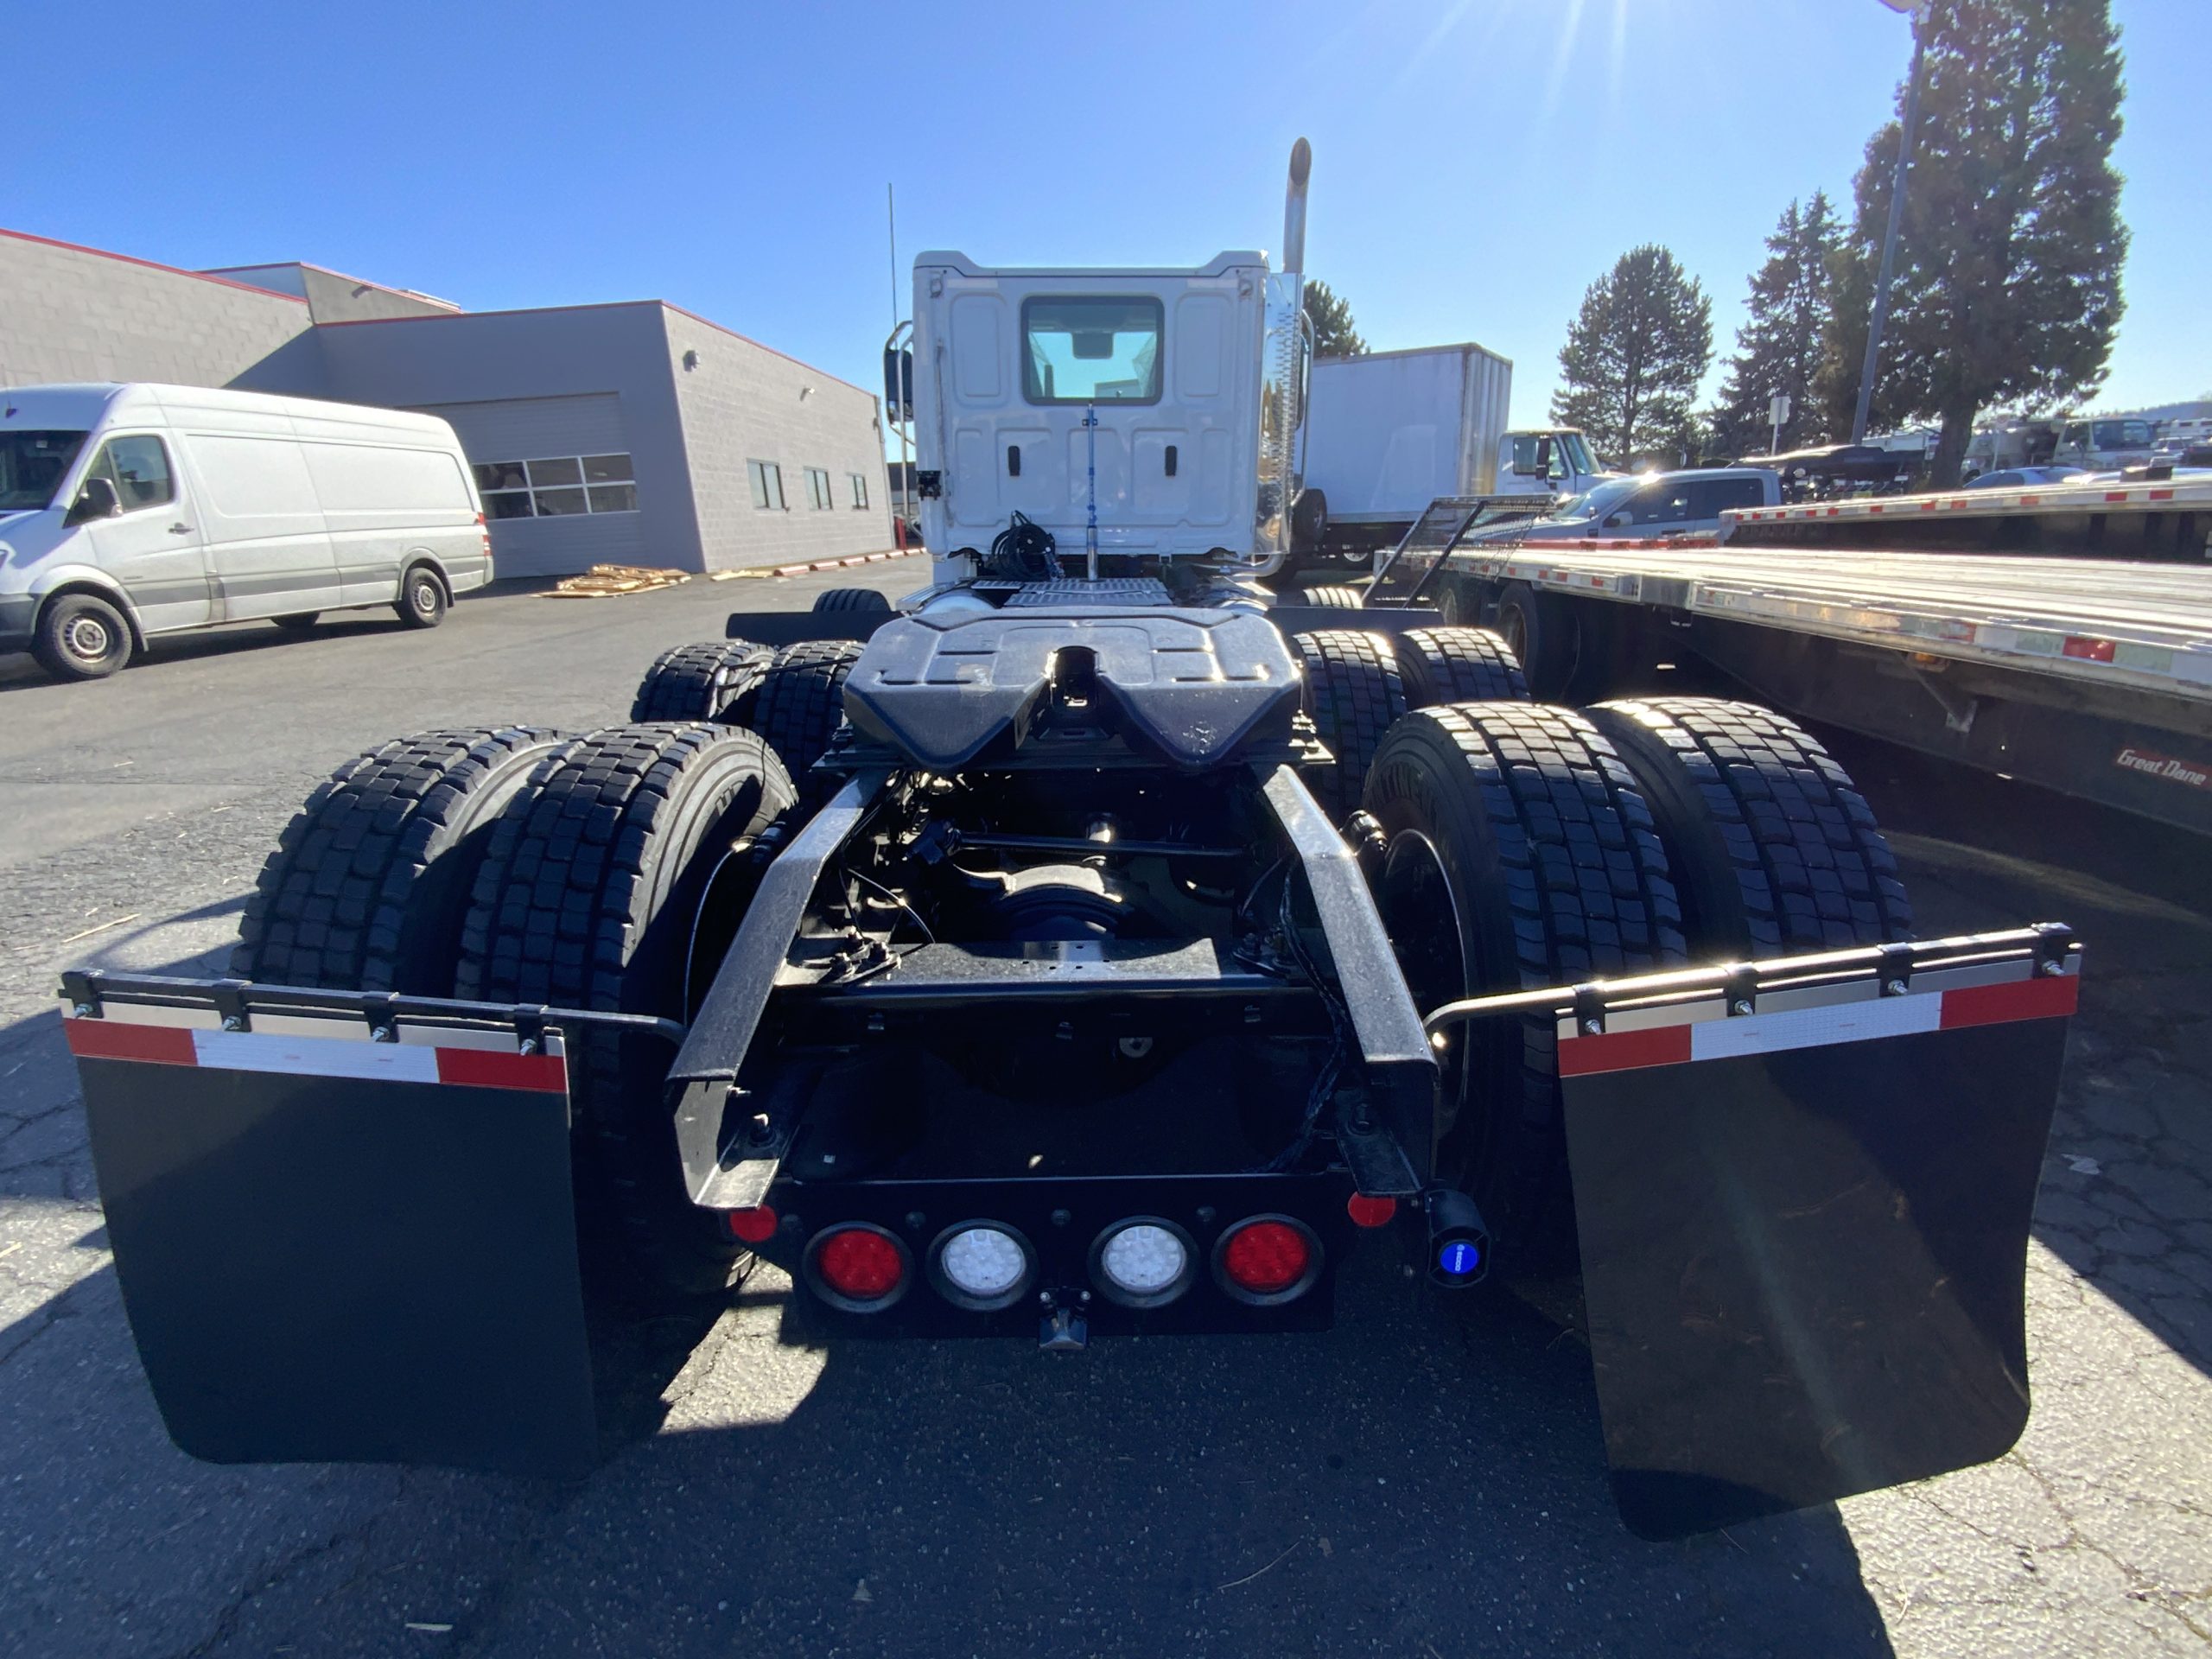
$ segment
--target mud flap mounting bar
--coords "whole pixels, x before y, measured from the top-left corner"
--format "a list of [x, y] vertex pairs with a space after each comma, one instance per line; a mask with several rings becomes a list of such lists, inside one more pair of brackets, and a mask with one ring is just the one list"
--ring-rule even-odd
[[2024, 1256], [2078, 978], [2080, 949], [2063, 927], [2045, 927], [1457, 1002], [1427, 1017], [1433, 1030], [1471, 1018], [1550, 1007], [1559, 1019], [1559, 1068], [1591, 1343], [1615, 1495], [1631, 1530], [1669, 1538], [1944, 1472], [2002, 1456], [2024, 1428], [2029, 1406], [2024, 1336]]

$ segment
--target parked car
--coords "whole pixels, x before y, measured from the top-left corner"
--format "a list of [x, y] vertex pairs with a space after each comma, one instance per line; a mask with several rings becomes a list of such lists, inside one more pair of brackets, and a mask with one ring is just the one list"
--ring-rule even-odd
[[1548, 516], [1469, 536], [1467, 542], [1513, 542], [1583, 537], [1645, 539], [1668, 536], [1719, 532], [1724, 511], [1780, 505], [1781, 489], [1778, 474], [1767, 468], [1727, 467], [1641, 474], [1610, 480], [1562, 503]]
[[492, 554], [480, 499], [458, 441], [448, 423], [427, 415], [297, 398], [174, 385], [90, 384], [0, 391], [0, 652], [30, 650], [56, 677], [88, 680], [115, 672], [154, 635], [257, 618], [302, 632], [324, 611], [390, 605], [410, 627], [435, 626], [454, 598], [491, 580]]
[[2074, 467], [2055, 466], [2011, 468], [1982, 474], [1966, 482], [1961, 487], [1971, 489], [1981, 488], [2029, 487], [2062, 483], [2087, 477], [2084, 469]]

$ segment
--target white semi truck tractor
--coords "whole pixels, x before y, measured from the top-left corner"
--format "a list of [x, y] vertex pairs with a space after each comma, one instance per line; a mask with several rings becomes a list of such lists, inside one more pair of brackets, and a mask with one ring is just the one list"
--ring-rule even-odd
[[1342, 1271], [1359, 1252], [1389, 1252], [1439, 1294], [1478, 1294], [1579, 1270], [1614, 1490], [1631, 1529], [1665, 1538], [1996, 1458], [2025, 1424], [2024, 1255], [2081, 954], [2063, 926], [1923, 941], [1866, 800], [1807, 733], [1754, 705], [1688, 698], [1573, 709], [1537, 704], [1497, 638], [1406, 607], [1387, 618], [1281, 605], [1265, 584], [1288, 550], [1300, 395], [1299, 260], [1309, 155], [1297, 145], [1282, 264], [1232, 252], [1193, 269], [1027, 270], [925, 254], [914, 270], [915, 400], [931, 585], [894, 607], [844, 593], [810, 614], [740, 613], [724, 639], [674, 645], [649, 669], [627, 719], [576, 734], [531, 723], [416, 734], [346, 761], [287, 828], [248, 905], [231, 979], [70, 972], [62, 985], [116, 1266], [136, 1340], [172, 1437], [213, 1461], [368, 1460], [563, 1472], [589, 1468], [601, 1446], [583, 1285], [618, 1285], [632, 1301], [713, 1299], [760, 1262], [787, 1276], [792, 1325], [825, 1344], [994, 1337], [1065, 1354], [1140, 1335], [1238, 1334], [1237, 1363], [1282, 1365], [1380, 1276]]

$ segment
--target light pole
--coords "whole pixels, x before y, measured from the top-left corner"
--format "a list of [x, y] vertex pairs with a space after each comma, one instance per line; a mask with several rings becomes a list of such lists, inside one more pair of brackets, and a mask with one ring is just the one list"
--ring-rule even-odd
[[1907, 185], [1908, 169], [1913, 147], [1929, 18], [1936, 0], [1882, 0], [1883, 3], [1912, 18], [1914, 48], [1901, 124], [1900, 144], [1853, 424], [1852, 443], [1864, 442], [1889, 301], [1889, 296]]

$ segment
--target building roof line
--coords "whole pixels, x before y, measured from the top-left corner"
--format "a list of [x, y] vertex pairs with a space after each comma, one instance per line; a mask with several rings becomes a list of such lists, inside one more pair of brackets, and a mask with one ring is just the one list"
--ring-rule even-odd
[[390, 317], [340, 319], [320, 323], [319, 327], [346, 327], [422, 323], [461, 319], [536, 315], [551, 312], [626, 308], [654, 305], [779, 358], [812, 373], [874, 399], [877, 394], [805, 361], [664, 300], [645, 299], [625, 302], [598, 302], [543, 307], [525, 307]]
[[426, 302], [458, 312], [463, 309], [457, 302], [417, 290], [364, 278], [309, 261], [295, 259], [289, 260], [238, 262], [230, 266], [208, 268], [195, 274], [222, 275], [233, 271], [272, 269], [291, 266], [316, 272], [357, 286]]
[[305, 306], [308, 302], [302, 297], [206, 271], [191, 270], [115, 251], [0, 226], [0, 236], [100, 257], [240, 289], [246, 292], [282, 299]]

